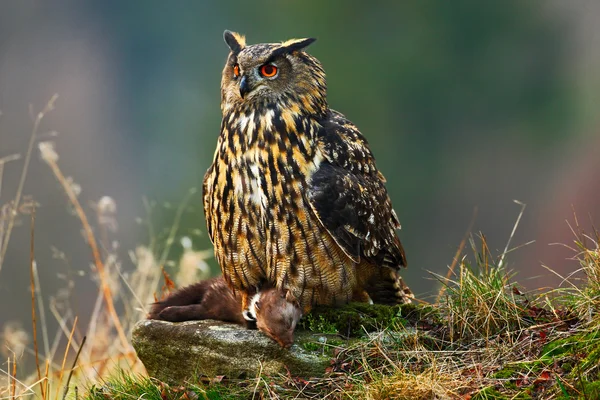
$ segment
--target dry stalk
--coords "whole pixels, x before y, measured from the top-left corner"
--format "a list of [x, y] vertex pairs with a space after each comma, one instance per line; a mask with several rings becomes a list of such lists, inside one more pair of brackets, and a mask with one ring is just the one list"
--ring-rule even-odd
[[63, 400], [65, 399], [68, 393], [70, 381], [77, 362], [81, 353], [81, 351], [86, 341], [86, 336], [84, 336], [82, 340], [82, 342], [78, 350], [67, 379], [66, 385], [64, 391], [62, 399]]
[[515, 234], [518, 227], [520, 221], [524, 213], [526, 206], [526, 204], [521, 202], [517, 200], [513, 200], [515, 203], [521, 206], [521, 209], [508, 240], [505, 248], [498, 263], [498, 268], [502, 268], [505, 257], [509, 250], [510, 243], [512, 240]]
[[16, 381], [17, 381], [16, 377], [17, 367], [17, 363], [16, 356], [15, 356], [13, 364], [12, 373], [11, 392], [11, 399], [15, 399], [16, 391]]
[[42, 395], [42, 400], [46, 400], [46, 395], [49, 395], [50, 386], [50, 382], [48, 378], [50, 366], [50, 361], [48, 358], [46, 361], [45, 373], [44, 378], [44, 382], [40, 382], [45, 385], [44, 391]]
[[[158, 266], [164, 267], [175, 238], [180, 222], [186, 207], [191, 199], [197, 192], [197, 188], [192, 188], [188, 193], [180, 204], [177, 210], [167, 238], [165, 246], [158, 261]], [[155, 275], [151, 285], [152, 290], [156, 290], [160, 279], [160, 275]]]
[[75, 330], [78, 318], [76, 315], [75, 317], [72, 329], [69, 336], [68, 342], [65, 349], [61, 366], [59, 377], [59, 379], [56, 386], [56, 390], [55, 399], [58, 399], [58, 394], [60, 389], [60, 385], [62, 381], [64, 369], [66, 362], [67, 357]]
[[51, 168], [55, 176], [63, 188], [75, 210], [83, 226], [88, 244], [90, 247], [94, 261], [100, 280], [101, 291], [109, 314], [117, 331], [119, 338], [124, 349], [129, 347], [127, 338], [125, 334], [118, 316], [115, 309], [110, 288], [108, 284], [103, 261], [101, 259], [96, 239], [93, 232], [86, 215], [78, 199], [71, 186], [60, 169], [55, 160], [48, 159], [46, 161]]
[[42, 340], [44, 353], [45, 357], [53, 358], [53, 354], [50, 351], [47, 327], [43, 297], [41, 289], [41, 284], [37, 267], [37, 263], [34, 263], [33, 268], [36, 292], [36, 298], [38, 305], [39, 321], [41, 326]]
[[4, 166], [7, 162], [14, 161], [20, 159], [20, 155], [18, 154], [15, 154], [0, 158], [0, 197], [2, 193], [2, 180], [4, 168]]
[[[471, 220], [463, 238], [453, 258], [453, 260], [446, 275], [446, 282], [450, 281], [450, 278], [454, 272], [454, 270], [459, 261], [459, 257], [462, 252], [464, 248], [477, 216], [477, 207], [474, 208]], [[445, 292], [446, 288], [443, 284], [439, 292], [435, 303], [438, 305]]]
[[31, 299], [32, 303], [31, 307], [33, 331], [33, 336], [35, 356], [37, 372], [42, 398], [45, 399], [44, 385], [42, 380], [40, 368], [37, 338], [37, 326], [36, 322], [35, 299], [36, 296], [34, 274], [34, 237], [35, 215], [35, 207], [33, 207], [31, 213], [30, 245], [30, 277]]
[[30, 162], [33, 149], [40, 124], [45, 114], [52, 110], [54, 108], [54, 104], [58, 97], [55, 93], [42, 111], [38, 113], [35, 119], [26, 154], [23, 168], [14, 201], [12, 209], [10, 213], [7, 228], [5, 233], [5, 237], [2, 243], [2, 247], [0, 250], [0, 272], [1, 270], [7, 249], [10, 237], [14, 224], [22, 194]]

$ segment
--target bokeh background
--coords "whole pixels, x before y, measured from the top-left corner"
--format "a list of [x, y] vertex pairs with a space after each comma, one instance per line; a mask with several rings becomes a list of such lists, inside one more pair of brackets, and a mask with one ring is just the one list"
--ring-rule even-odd
[[[420, 298], [433, 299], [440, 285], [427, 271], [444, 274], [473, 219], [472, 233], [484, 232], [494, 256], [502, 252], [521, 209], [513, 200], [528, 204], [510, 247], [536, 241], [509, 254], [507, 261], [521, 284], [530, 289], [561, 284], [560, 279], [542, 267], [542, 263], [564, 275], [578, 268], [569, 249], [552, 243], [572, 244], [573, 236], [566, 221], [573, 223], [573, 207], [586, 231], [600, 211], [600, 3], [596, 1], [428, 1], [424, 2], [308, 1], [139, 1], [13, 0], [0, 3], [0, 157], [25, 153], [32, 126], [29, 107], [39, 112], [55, 92], [59, 94], [55, 109], [42, 120], [41, 139], [54, 141], [62, 170], [81, 186], [80, 201], [93, 216], [93, 204], [106, 195], [116, 201], [118, 229], [110, 234], [109, 245], [118, 245], [124, 271], [134, 267], [127, 254], [138, 245], [161, 240], [173, 220], [177, 207], [193, 187], [198, 188], [212, 157], [220, 125], [219, 90], [221, 70], [228, 51], [221, 37], [225, 28], [246, 34], [249, 43], [280, 41], [293, 37], [318, 37], [308, 50], [322, 61], [327, 72], [329, 104], [355, 122], [367, 138], [388, 183], [388, 189], [403, 226], [400, 233], [410, 263], [404, 277]], [[65, 274], [74, 277], [83, 314], [98, 294], [89, 278], [91, 258], [78, 222], [48, 166], [41, 160], [35, 148], [24, 191], [39, 203], [36, 222], [36, 258], [45, 302], [65, 283]], [[11, 320], [30, 321], [28, 216], [20, 216], [0, 271], [0, 326]], [[176, 238], [190, 236], [195, 249], [209, 249], [200, 197], [197, 193], [186, 208]], [[0, 205], [13, 200], [23, 164], [23, 159], [4, 164]], [[176, 242], [168, 258], [175, 261], [183, 250]], [[152, 233], [143, 221], [154, 220]], [[207, 262], [218, 273], [213, 258]]]

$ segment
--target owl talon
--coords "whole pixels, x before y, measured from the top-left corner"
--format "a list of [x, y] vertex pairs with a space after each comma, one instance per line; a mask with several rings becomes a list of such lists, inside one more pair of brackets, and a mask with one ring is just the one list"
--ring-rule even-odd
[[358, 290], [356, 291], [355, 291], [351, 300], [353, 301], [371, 304], [375, 304], [374, 303], [371, 297], [366, 290]]

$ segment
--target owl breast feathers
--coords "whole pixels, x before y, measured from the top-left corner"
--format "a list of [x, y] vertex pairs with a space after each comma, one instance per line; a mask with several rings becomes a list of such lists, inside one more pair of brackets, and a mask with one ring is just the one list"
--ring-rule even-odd
[[204, 205], [209, 235], [215, 247], [215, 254], [226, 280], [233, 289], [245, 293], [254, 292], [263, 285], [276, 286], [298, 301], [305, 310], [316, 304], [333, 304], [356, 300], [394, 303], [410, 301], [412, 294], [398, 274], [399, 267], [406, 266], [404, 251], [396, 233], [400, 226], [385, 187], [385, 179], [378, 170], [367, 142], [356, 127], [341, 114], [328, 108], [325, 74], [319, 61], [303, 50], [315, 39], [295, 39], [279, 44], [246, 45], [243, 36], [226, 31], [224, 37], [231, 51], [223, 71], [221, 90], [223, 120], [213, 163], [203, 179]]

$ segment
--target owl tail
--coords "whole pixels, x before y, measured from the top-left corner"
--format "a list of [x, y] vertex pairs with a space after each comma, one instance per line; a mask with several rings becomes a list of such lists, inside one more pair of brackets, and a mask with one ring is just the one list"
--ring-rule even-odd
[[379, 268], [377, 273], [371, 278], [365, 289], [372, 301], [377, 304], [383, 304], [390, 305], [411, 303], [414, 296], [411, 290], [405, 283], [397, 271], [385, 267], [383, 268]]

